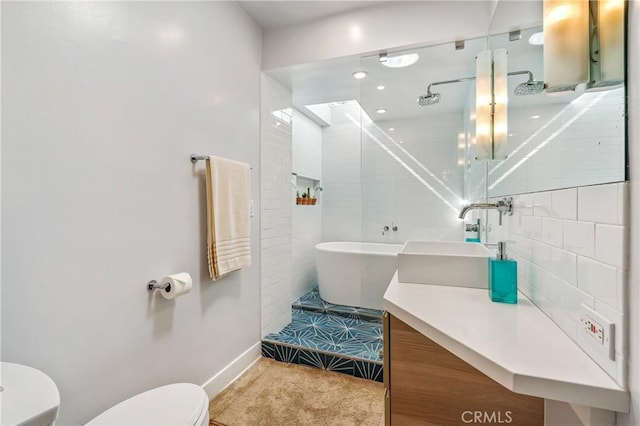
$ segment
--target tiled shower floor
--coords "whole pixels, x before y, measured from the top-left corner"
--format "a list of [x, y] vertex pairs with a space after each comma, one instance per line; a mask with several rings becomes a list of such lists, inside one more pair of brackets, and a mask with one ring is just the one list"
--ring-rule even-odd
[[292, 304], [292, 323], [279, 332], [270, 334], [263, 338], [262, 347], [263, 356], [285, 362], [296, 363], [339, 372], [382, 382], [382, 336], [381, 311], [330, 304], [319, 297], [317, 287]]
[[380, 310], [333, 304], [329, 302], [324, 301], [320, 296], [318, 287], [316, 287], [304, 295], [293, 303], [291, 307], [301, 309], [308, 310], [317, 312], [321, 312], [365, 320], [378, 320], [380, 323], [382, 316], [382, 311]]

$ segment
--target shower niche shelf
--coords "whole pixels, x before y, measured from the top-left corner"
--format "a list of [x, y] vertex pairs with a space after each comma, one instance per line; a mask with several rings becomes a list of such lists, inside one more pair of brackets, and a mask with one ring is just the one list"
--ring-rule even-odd
[[308, 206], [312, 206], [317, 205], [317, 198], [310, 198], [296, 197], [296, 205]]
[[[319, 191], [323, 191], [320, 185], [320, 180], [313, 177], [304, 176], [292, 171], [292, 186], [294, 189], [294, 197], [296, 205], [305, 206], [312, 206], [318, 204], [318, 199]], [[308, 194], [309, 196], [302, 197], [301, 194]]]

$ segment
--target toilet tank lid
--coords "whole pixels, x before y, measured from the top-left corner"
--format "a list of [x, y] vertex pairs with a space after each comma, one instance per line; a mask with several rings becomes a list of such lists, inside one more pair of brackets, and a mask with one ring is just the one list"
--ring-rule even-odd
[[196, 425], [204, 412], [208, 410], [208, 396], [200, 386], [188, 383], [177, 383], [156, 388], [134, 396], [107, 410], [89, 422], [88, 425]]

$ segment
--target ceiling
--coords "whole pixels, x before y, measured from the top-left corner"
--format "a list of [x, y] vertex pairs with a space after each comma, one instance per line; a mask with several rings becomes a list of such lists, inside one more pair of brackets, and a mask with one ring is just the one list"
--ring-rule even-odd
[[353, 10], [368, 7], [376, 4], [385, 3], [385, 1], [342, 1], [336, 0], [314, 1], [249, 1], [239, 0], [238, 3], [243, 10], [265, 31], [281, 29], [323, 18]]

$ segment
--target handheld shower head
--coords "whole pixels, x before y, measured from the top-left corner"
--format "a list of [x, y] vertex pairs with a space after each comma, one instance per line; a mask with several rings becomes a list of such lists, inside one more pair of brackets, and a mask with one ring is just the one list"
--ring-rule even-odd
[[440, 94], [438, 93], [431, 93], [429, 89], [426, 94], [422, 95], [417, 98], [417, 104], [421, 107], [437, 104], [440, 100]]

